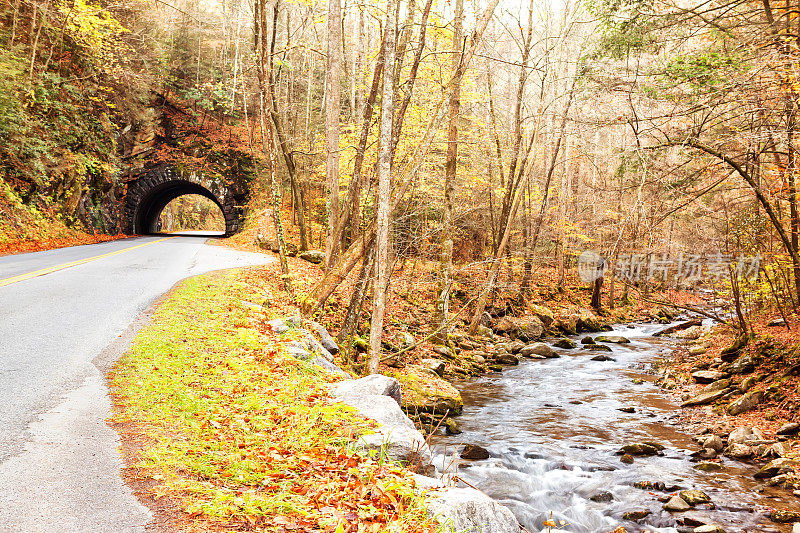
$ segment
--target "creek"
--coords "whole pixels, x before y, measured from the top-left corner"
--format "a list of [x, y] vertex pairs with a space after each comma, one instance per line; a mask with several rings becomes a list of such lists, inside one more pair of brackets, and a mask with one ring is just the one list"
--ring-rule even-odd
[[[556, 349], [561, 358], [540, 360], [522, 359], [519, 365], [472, 380], [456, 382], [465, 404], [463, 414], [457, 419], [463, 433], [453, 436], [436, 435], [432, 442], [437, 468], [457, 476], [510, 508], [522, 525], [530, 532], [550, 531], [542, 524], [551, 517], [558, 526], [552, 532], [589, 533], [609, 532], [621, 525], [629, 532], [692, 532], [692, 520], [720, 525], [727, 533], [792, 531], [790, 526], [771, 523], [766, 514], [771, 507], [795, 508], [791, 492], [764, 486], [752, 477], [758, 467], [722, 457], [722, 470], [707, 473], [695, 469], [689, 454], [699, 448], [690, 435], [680, 430], [676, 418], [677, 404], [654, 383], [655, 377], [647, 371], [651, 363], [668, 351], [675, 341], [651, 335], [665, 326], [649, 324], [617, 325], [613, 334], [628, 337], [630, 344], [608, 344], [613, 350], [610, 361], [591, 360], [600, 353], [583, 349]], [[665, 512], [661, 499], [671, 493], [635, 488], [637, 482], [661, 482], [671, 489], [701, 489], [708, 494], [714, 504], [682, 513]], [[632, 464], [623, 464], [616, 453], [623, 444], [652, 440], [666, 446], [662, 456], [636, 457]], [[460, 460], [455, 452], [468, 443], [488, 448], [492, 457], [482, 461]], [[646, 517], [638, 521], [624, 520], [623, 514], [633, 511], [650, 511]]]

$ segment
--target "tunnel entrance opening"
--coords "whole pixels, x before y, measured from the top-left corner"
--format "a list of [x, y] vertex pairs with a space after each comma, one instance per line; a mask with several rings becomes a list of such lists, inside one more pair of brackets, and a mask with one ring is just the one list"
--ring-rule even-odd
[[173, 200], [165, 206], [158, 217], [156, 224], [156, 230], [160, 232], [172, 232], [199, 231], [213, 233], [222, 233], [226, 231], [224, 215], [222, 211], [215, 202], [201, 195], [192, 194], [181, 196]]
[[[175, 200], [185, 196], [202, 197], [204, 206], [201, 211], [207, 208], [209, 213], [216, 213], [222, 221], [221, 227], [214, 227], [219, 231], [224, 231], [226, 237], [237, 232], [243, 219], [243, 209], [240, 204], [246, 202], [246, 195], [237, 194], [231, 186], [221, 178], [185, 171], [180, 171], [168, 166], [160, 166], [151, 169], [128, 184], [125, 196], [125, 207], [122, 216], [122, 226], [125, 232], [133, 234], [148, 234], [174, 230], [166, 229], [164, 225], [167, 220], [163, 217], [173, 212], [172, 208], [166, 209]], [[176, 230], [190, 228], [181, 227]], [[203, 227], [198, 229], [211, 229]]]

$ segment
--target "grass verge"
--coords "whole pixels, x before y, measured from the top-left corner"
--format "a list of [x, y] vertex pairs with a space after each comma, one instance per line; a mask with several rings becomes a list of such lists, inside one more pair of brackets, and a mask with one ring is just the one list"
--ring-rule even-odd
[[[366, 531], [434, 531], [409, 472], [400, 467], [355, 452], [350, 443], [365, 424], [343, 406], [328, 403], [326, 386], [337, 379], [283, 354], [280, 339], [266, 332], [266, 315], [247, 302], [263, 300], [263, 291], [253, 280], [253, 272], [245, 270], [216, 273], [187, 280], [160, 303], [149, 324], [140, 331], [129, 350], [118, 362], [110, 374], [115, 410], [113, 422], [122, 432], [128, 479], [145, 502], [173, 501], [168, 531]], [[158, 516], [159, 505], [151, 505]]]

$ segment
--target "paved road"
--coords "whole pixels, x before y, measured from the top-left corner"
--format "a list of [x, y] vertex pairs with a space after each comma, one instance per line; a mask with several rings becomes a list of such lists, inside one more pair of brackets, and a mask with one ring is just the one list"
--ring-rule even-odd
[[267, 262], [268, 257], [205, 244], [206, 239], [199, 236], [170, 236], [160, 235], [0, 258], [0, 532], [114, 532], [141, 531], [151, 516], [121, 481], [118, 437], [105, 423], [110, 406], [103, 374], [130, 341], [137, 317], [180, 279], [208, 271]]

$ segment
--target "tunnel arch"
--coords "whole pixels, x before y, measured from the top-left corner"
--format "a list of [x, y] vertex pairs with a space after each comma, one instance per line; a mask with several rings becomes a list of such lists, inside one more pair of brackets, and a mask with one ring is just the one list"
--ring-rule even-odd
[[189, 194], [201, 195], [213, 201], [220, 209], [225, 220], [226, 235], [232, 235], [240, 229], [244, 210], [236, 204], [234, 191], [221, 180], [207, 177], [197, 173], [182, 171], [166, 166], [149, 169], [140, 177], [129, 183], [125, 199], [125, 207], [123, 217], [123, 230], [130, 234], [144, 234], [156, 232], [156, 222], [162, 210], [174, 199]]

